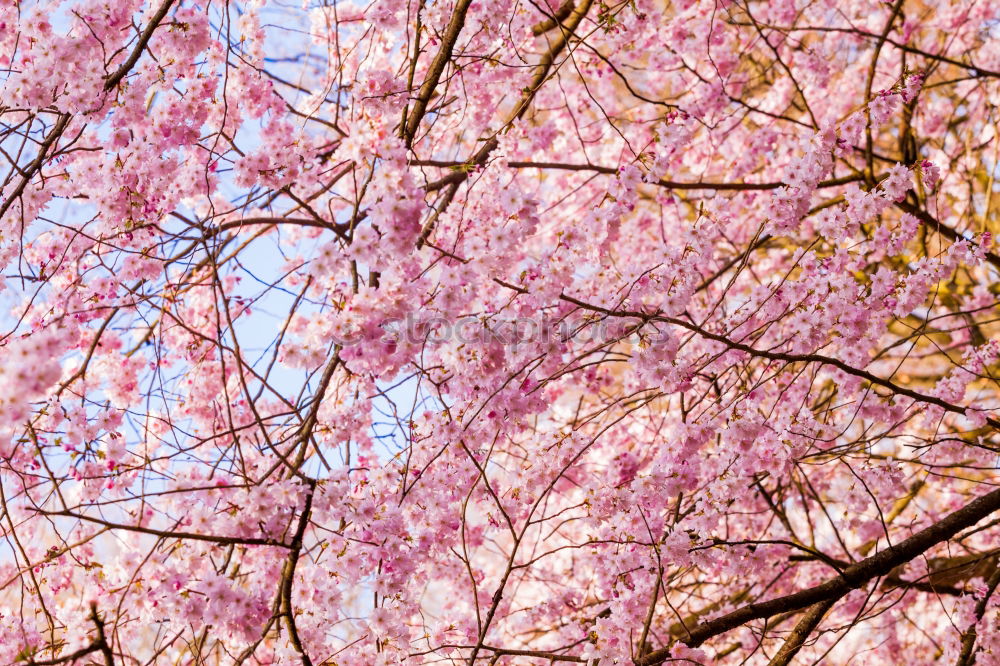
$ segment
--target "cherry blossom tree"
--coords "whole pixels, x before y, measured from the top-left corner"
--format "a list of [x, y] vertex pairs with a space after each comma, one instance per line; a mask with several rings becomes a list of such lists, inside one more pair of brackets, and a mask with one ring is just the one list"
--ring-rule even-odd
[[1000, 258], [991, 240], [1000, 222], [1000, 3], [977, 0], [4, 0], [0, 5], [0, 302], [0, 664], [290, 664], [315, 665], [446, 664], [1000, 664]]

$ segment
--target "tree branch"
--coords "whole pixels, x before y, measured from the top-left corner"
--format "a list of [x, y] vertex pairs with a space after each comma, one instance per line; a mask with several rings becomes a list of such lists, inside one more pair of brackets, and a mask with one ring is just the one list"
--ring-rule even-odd
[[[713, 620], [702, 623], [689, 632], [684, 642], [691, 647], [695, 647], [716, 636], [723, 634], [752, 620], [767, 618], [776, 614], [838, 599], [878, 577], [886, 575], [894, 568], [917, 557], [936, 545], [945, 541], [1000, 509], [1000, 488], [978, 498], [936, 523], [856, 564], [849, 566], [839, 575], [811, 588], [763, 602], [749, 604]], [[636, 662], [641, 666], [651, 666], [662, 663], [670, 657], [668, 649], [661, 649]]]

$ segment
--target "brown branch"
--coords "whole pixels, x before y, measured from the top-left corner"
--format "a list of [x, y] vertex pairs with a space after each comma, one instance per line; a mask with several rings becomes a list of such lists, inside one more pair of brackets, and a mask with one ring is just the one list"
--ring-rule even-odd
[[285, 548], [291, 547], [279, 540], [268, 538], [242, 537], [233, 537], [174, 531], [162, 530], [134, 525], [120, 524], [64, 510], [60, 511], [54, 511], [36, 510], [40, 515], [53, 516], [63, 516], [101, 525], [110, 529], [117, 529], [147, 534], [164, 538], [170, 538], [211, 542], [226, 545], [238, 544], [243, 545], [275, 546]]
[[53, 128], [41, 143], [38, 154], [34, 160], [26, 166], [22, 173], [21, 180], [8, 197], [0, 205], [0, 219], [4, 216], [15, 200], [19, 198], [30, 181], [41, 168], [49, 150], [54, 143], [64, 132], [71, 118], [70, 114], [64, 113], [59, 115]]
[[[966, 408], [953, 404], [935, 396], [931, 396], [902, 386], [864, 370], [856, 368], [836, 358], [818, 354], [796, 354], [756, 349], [752, 346], [731, 340], [725, 336], [708, 331], [693, 323], [677, 318], [635, 311], [615, 311], [589, 304], [562, 293], [560, 298], [581, 308], [614, 317], [635, 318], [647, 321], [657, 321], [676, 325], [707, 339], [719, 342], [731, 349], [742, 351], [752, 356], [778, 361], [793, 363], [817, 363], [821, 365], [830, 365], [846, 373], [866, 380], [872, 384], [888, 389], [894, 393], [921, 402], [934, 405], [952, 413], [965, 414]], [[987, 422], [996, 429], [1000, 429], [1000, 421], [992, 417], [988, 417]]]
[[836, 603], [836, 599], [828, 599], [812, 606], [796, 625], [777, 654], [770, 661], [768, 666], [787, 666], [799, 651], [808, 637], [816, 628], [824, 616], [832, 607]]
[[[891, 37], [887, 36], [884, 41], [905, 52], [959, 67], [971, 71], [975, 77], [1000, 78], [1000, 72], [995, 71], [981, 67], [971, 62], [965, 62], [940, 54], [931, 53], [916, 47], [895, 40]], [[841, 27], [809, 26], [794, 27], [790, 26], [779, 26], [763, 23], [767, 27], [790, 34], [796, 32], [835, 32], [855, 35], [878, 40], [882, 36], [854, 27], [849, 28]], [[749, 23], [736, 21], [733, 25], [749, 25]]]
[[291, 642], [299, 653], [303, 666], [312, 666], [312, 662], [303, 645], [296, 626], [292, 601], [292, 596], [295, 571], [301, 552], [305, 530], [308, 524], [316, 481], [310, 478], [304, 507], [300, 516], [283, 573], [280, 585], [281, 611], [285, 618]]
[[[952, 242], [957, 242], [963, 240], [968, 240], [952, 227], [944, 224], [924, 210], [908, 202], [904, 201], [894, 204], [901, 210], [914, 216], [930, 229], [940, 234]], [[985, 250], [984, 254], [986, 261], [1000, 270], [1000, 255]]]
[[459, 35], [464, 26], [466, 15], [472, 0], [458, 0], [454, 11], [442, 39], [441, 47], [431, 64], [428, 72], [415, 100], [412, 112], [408, 119], [405, 132], [407, 147], [411, 146], [418, 127], [426, 112], [428, 103], [438, 84], [445, 67], [451, 56]]
[[871, 100], [871, 91], [877, 71], [877, 64], [881, 51], [897, 17], [901, 12], [905, 0], [896, 0], [889, 18], [886, 23], [873, 52], [867, 76], [864, 96], [866, 124], [866, 161], [867, 167], [866, 174], [868, 181], [872, 186], [875, 182], [873, 144], [870, 107], [868, 104]]
[[95, 642], [72, 653], [63, 657], [56, 658], [38, 661], [29, 658], [26, 662], [27, 666], [55, 666], [59, 664], [71, 663], [85, 656], [101, 649]]
[[159, 8], [141, 35], [135, 47], [125, 62], [111, 75], [105, 80], [104, 90], [109, 93], [128, 74], [138, 61], [156, 29], [165, 17], [174, 1], [175, 0], [165, 0]]
[[103, 655], [105, 666], [114, 666], [113, 653], [107, 639], [105, 632], [105, 621], [98, 615], [96, 603], [91, 603], [90, 610], [91, 608], [90, 618], [95, 624], [98, 636], [94, 644]]
[[969, 666], [975, 662], [974, 651], [974, 647], [977, 636], [977, 631], [976, 626], [983, 616], [989, 599], [1000, 583], [1000, 567], [993, 572], [987, 583], [987, 591], [977, 603], [975, 609], [975, 616], [976, 622], [971, 625], [962, 635], [960, 656], [956, 662], [956, 666]]
[[101, 651], [105, 666], [114, 666], [113, 653], [107, 641], [105, 630], [105, 623], [98, 614], [96, 604], [90, 603], [90, 618], [95, 624], [97, 636], [91, 644], [65, 656], [51, 659], [38, 661], [29, 657], [26, 663], [30, 666], [55, 666], [59, 664], [72, 663], [81, 658], [95, 652]]
[[555, 13], [542, 21], [532, 26], [532, 33], [537, 36], [541, 35], [556, 27], [570, 15], [574, 6], [574, 0], [566, 0], [563, 4], [558, 7]]
[[[684, 642], [693, 647], [755, 619], [764, 619], [783, 612], [800, 609], [831, 600], [837, 600], [875, 578], [888, 574], [892, 569], [919, 556], [934, 546], [947, 540], [1000, 509], [1000, 488], [978, 498], [934, 524], [856, 564], [849, 566], [839, 575], [811, 588], [763, 602], [751, 603], [716, 619], [702, 623], [689, 632]], [[662, 663], [670, 658], [669, 649], [661, 649], [636, 662], [642, 666], [649, 666]]]
[[332, 223], [321, 219], [303, 218], [268, 217], [252, 217], [241, 219], [229, 220], [208, 228], [204, 230], [203, 239], [208, 240], [228, 230], [258, 225], [289, 225], [315, 227], [332, 231], [343, 240], [348, 240], [347, 232], [350, 226], [346, 223]]
[[[780, 181], [761, 183], [690, 182], [673, 181], [664, 179], [659, 179], [652, 183], [661, 187], [678, 190], [706, 190], [739, 191], [774, 190], [788, 185]], [[467, 171], [478, 165], [456, 161], [428, 160], [411, 160], [410, 165], [457, 169], [453, 173], [428, 185], [426, 189], [431, 192], [451, 183], [461, 182], [467, 178]], [[611, 175], [617, 174], [619, 169], [600, 165], [527, 161], [507, 161], [508, 166], [512, 168], [529, 168], [593, 172]], [[853, 175], [821, 181], [816, 188], [829, 188], [861, 180], [864, 176]]]
[[[537, 92], [547, 79], [556, 58], [568, 44], [570, 36], [583, 20], [592, 5], [592, 0], [582, 0], [581, 4], [572, 12], [565, 25], [560, 27], [561, 34], [535, 67], [531, 83], [525, 90], [514, 109], [497, 132], [484, 141], [483, 145], [469, 160], [464, 163], [465, 167], [425, 186], [425, 190], [429, 192], [450, 186], [456, 187], [468, 179], [471, 168], [484, 165], [492, 152], [499, 144], [497, 136], [505, 131], [526, 113]], [[433, 230], [435, 220], [444, 212], [454, 193], [445, 197], [445, 205], [439, 206], [432, 215], [431, 219], [423, 227], [420, 238], [421, 243], [426, 242]]]
[[552, 652], [516, 649], [509, 649], [486, 646], [483, 646], [483, 649], [490, 651], [496, 656], [522, 656], [543, 659], [547, 659], [551, 663], [562, 661], [562, 662], [585, 663], [586, 659], [579, 657]]

